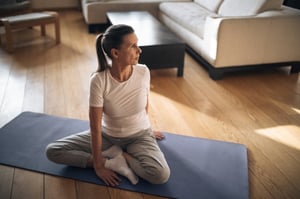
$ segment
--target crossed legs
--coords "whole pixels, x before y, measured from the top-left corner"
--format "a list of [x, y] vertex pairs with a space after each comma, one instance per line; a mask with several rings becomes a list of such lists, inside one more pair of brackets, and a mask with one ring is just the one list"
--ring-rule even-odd
[[[163, 154], [160, 150], [156, 142], [156, 140], [150, 130], [142, 131], [128, 138], [121, 138], [121, 139], [108, 136], [103, 134], [102, 144], [103, 156], [109, 158], [105, 160], [105, 167], [110, 169], [126, 177], [135, 185], [138, 181], [137, 175], [150, 182], [156, 184], [160, 184], [165, 182], [169, 179], [170, 171]], [[90, 141], [90, 131], [86, 131], [66, 137], [48, 145], [46, 149], [47, 158], [52, 161], [61, 164], [85, 168], [93, 165], [92, 161]], [[123, 148], [126, 152], [122, 152]]]

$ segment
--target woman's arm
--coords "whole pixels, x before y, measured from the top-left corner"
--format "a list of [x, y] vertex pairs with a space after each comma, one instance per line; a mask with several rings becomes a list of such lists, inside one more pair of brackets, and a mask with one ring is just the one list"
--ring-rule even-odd
[[102, 143], [101, 128], [101, 124], [103, 109], [102, 107], [90, 107], [89, 114], [90, 121], [91, 139], [91, 145], [92, 149], [93, 161], [94, 165], [102, 166], [102, 164], [104, 168], [102, 153], [101, 155]]
[[[159, 131], [154, 131], [153, 129], [153, 133], [155, 137], [157, 140], [161, 140], [165, 138], [165, 136]], [[146, 107], [145, 108], [148, 115], [149, 112], [149, 97], [148, 95], [147, 102]]]
[[102, 107], [90, 107], [89, 112], [90, 123], [91, 137], [91, 144], [92, 154], [93, 166], [96, 173], [98, 177], [99, 177], [108, 185], [110, 185], [115, 186], [119, 184], [120, 180], [120, 179], [114, 172], [110, 170], [105, 168], [105, 159], [102, 155], [102, 136], [101, 127], [102, 129], [101, 123], [102, 119], [103, 109]]

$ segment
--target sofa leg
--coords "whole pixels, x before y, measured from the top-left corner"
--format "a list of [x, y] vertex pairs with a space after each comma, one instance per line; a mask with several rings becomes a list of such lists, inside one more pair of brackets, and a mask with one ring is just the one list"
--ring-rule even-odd
[[214, 69], [210, 69], [209, 71], [209, 75], [211, 79], [216, 80], [221, 80], [223, 77], [224, 72], [223, 72], [219, 70]]
[[295, 73], [296, 73], [300, 72], [300, 62], [295, 62], [294, 64], [293, 62], [290, 72], [290, 74]]

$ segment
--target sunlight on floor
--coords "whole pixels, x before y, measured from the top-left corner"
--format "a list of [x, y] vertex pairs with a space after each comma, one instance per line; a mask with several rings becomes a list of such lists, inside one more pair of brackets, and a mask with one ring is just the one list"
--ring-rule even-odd
[[300, 128], [299, 126], [291, 125], [281, 125], [283, 126], [279, 126], [268, 128], [256, 130], [257, 133], [268, 138], [280, 143], [284, 144], [295, 149], [300, 150]]
[[[195, 137], [199, 137], [211, 139], [216, 139], [230, 141], [235, 141], [230, 132], [237, 131], [233, 128], [231, 123], [225, 124], [223, 120], [215, 113], [211, 107], [212, 104], [202, 103], [203, 111], [198, 110], [191, 105], [183, 103], [179, 101], [181, 99], [175, 100], [155, 92], [151, 92], [150, 97], [150, 117], [154, 112], [155, 117], [151, 117], [151, 121], [155, 128], [178, 134], [190, 136]], [[224, 132], [223, 136], [219, 136]]]
[[300, 114], [300, 110], [296, 108], [291, 108], [292, 110], [299, 114]]

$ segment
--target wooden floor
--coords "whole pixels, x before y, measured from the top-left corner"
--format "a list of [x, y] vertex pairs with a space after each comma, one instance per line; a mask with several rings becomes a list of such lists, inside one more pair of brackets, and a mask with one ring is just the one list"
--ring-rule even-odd
[[[293, 199], [300, 198], [300, 81], [299, 74], [288, 75], [289, 68], [265, 71], [228, 74], [223, 80], [214, 81], [209, 78], [207, 72], [186, 53], [184, 78], [177, 78], [175, 69], [151, 71], [151, 79], [150, 116], [154, 129], [180, 134], [244, 144], [248, 148], [250, 198], [264, 198]], [[23, 111], [33, 111], [73, 118], [88, 119], [88, 108], [89, 80], [90, 74], [97, 68], [97, 61], [95, 51], [95, 34], [87, 34], [87, 28], [79, 11], [60, 11], [62, 43], [56, 47], [53, 27], [47, 26], [47, 37], [40, 37], [39, 28], [25, 30], [15, 33], [17, 44], [14, 54], [9, 54], [2, 48], [5, 44], [3, 37], [0, 51], [0, 127]], [[16, 198], [27, 199], [74, 199], [96, 198], [107, 199], [158, 199], [159, 197], [125, 191], [42, 174], [6, 166], [0, 165], [0, 199]]]

